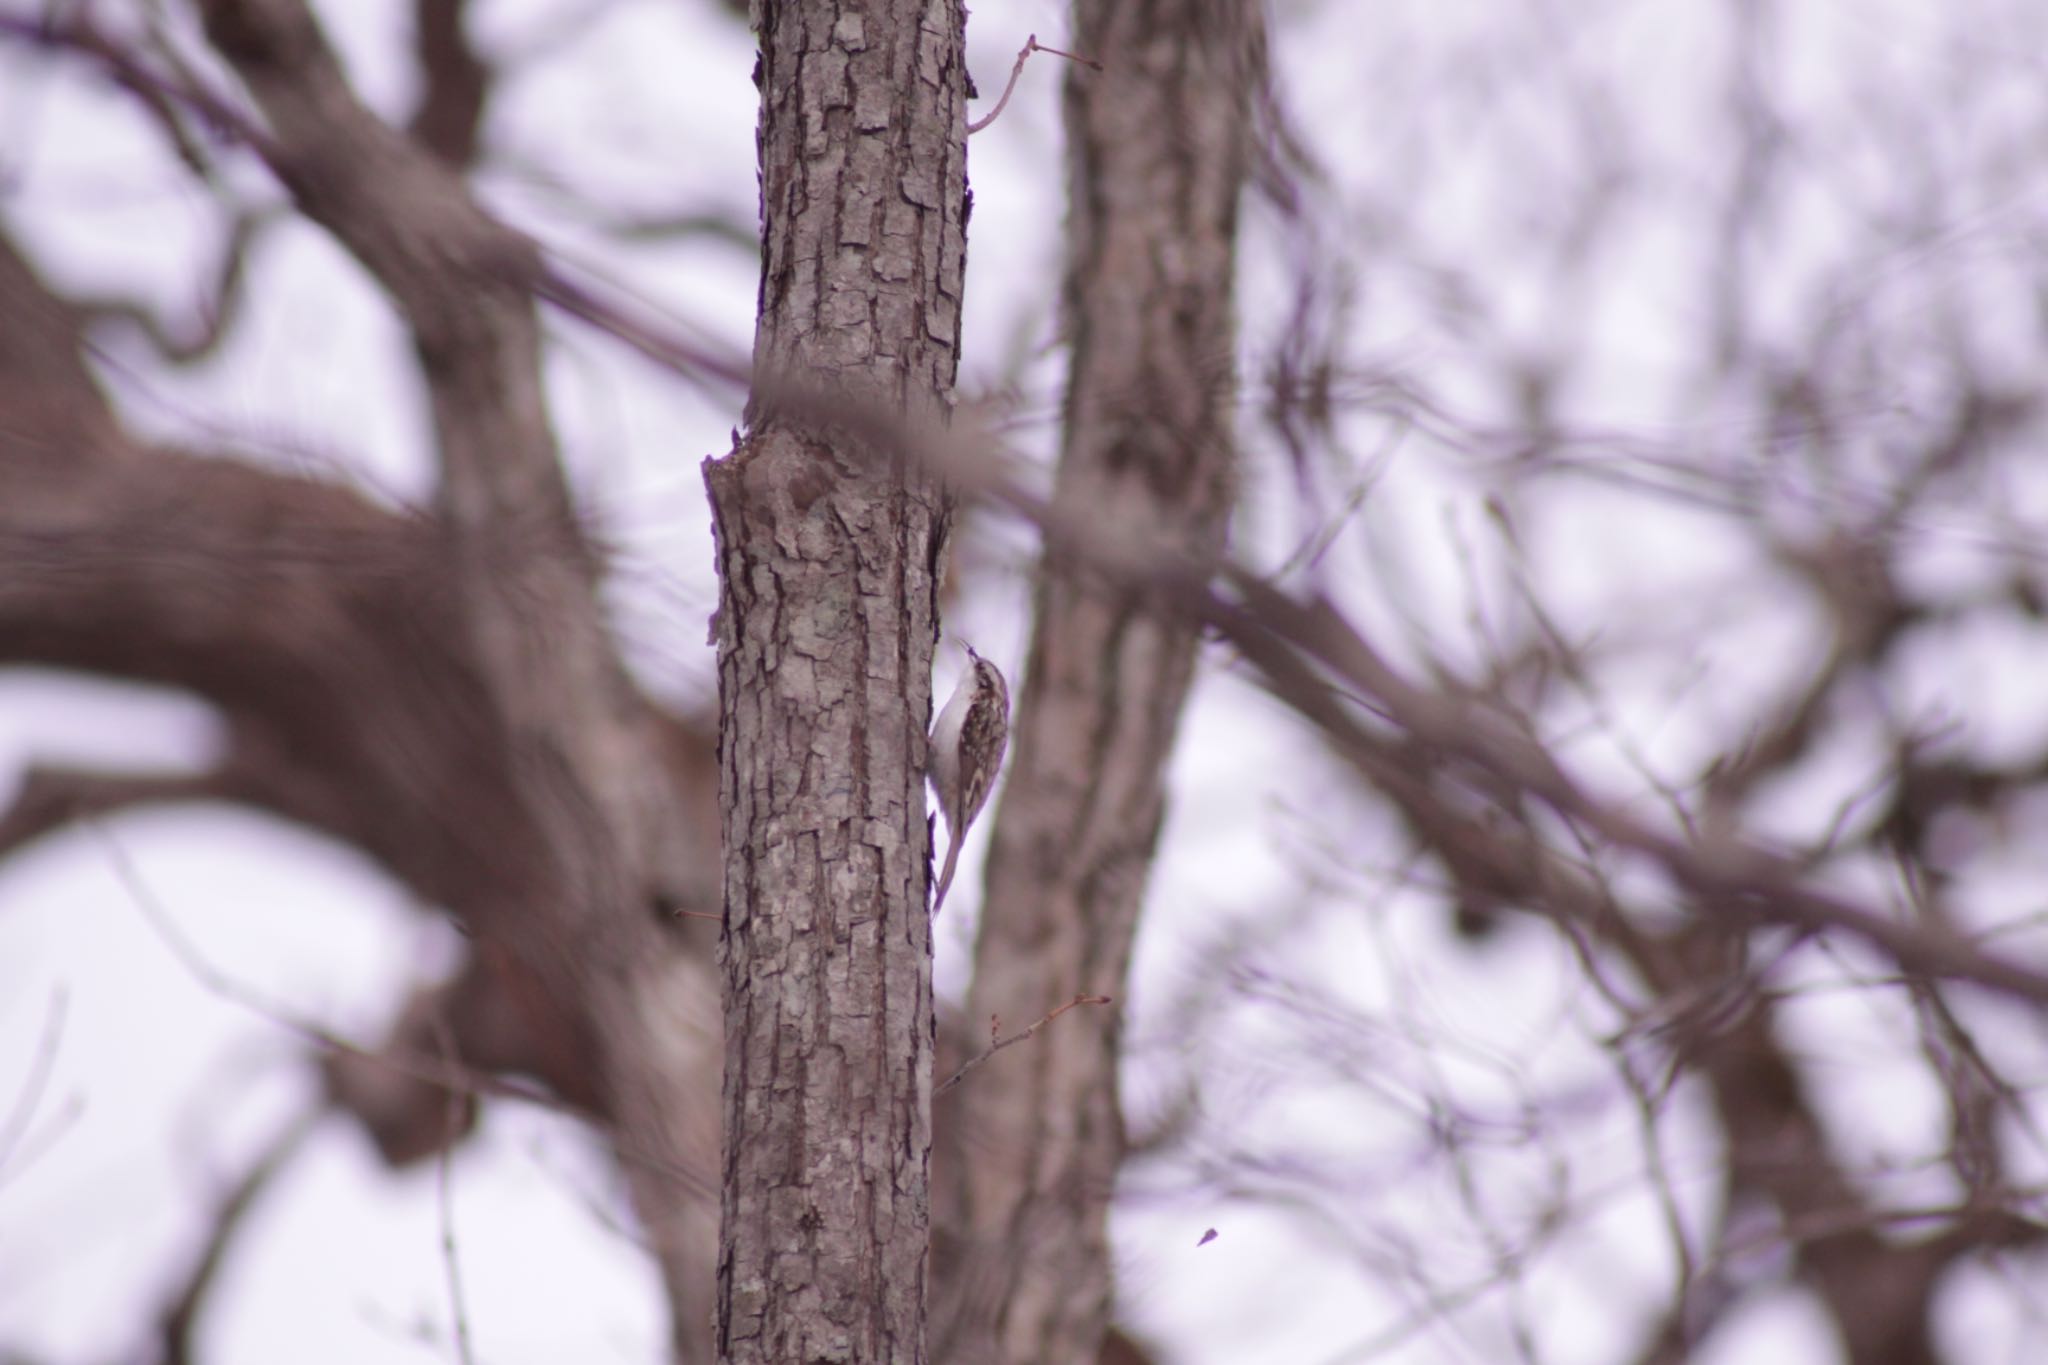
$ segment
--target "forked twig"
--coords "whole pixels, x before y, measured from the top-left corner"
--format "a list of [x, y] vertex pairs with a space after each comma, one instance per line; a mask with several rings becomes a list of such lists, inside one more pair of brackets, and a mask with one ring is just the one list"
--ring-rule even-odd
[[1034, 34], [1028, 36], [1026, 43], [1019, 52], [1000, 98], [988, 115], [977, 121], [970, 122], [967, 130], [970, 135], [984, 129], [999, 116], [1007, 104], [1029, 56], [1034, 52], [1041, 51], [1071, 60], [1098, 72], [1104, 69], [1099, 61], [1040, 44]]

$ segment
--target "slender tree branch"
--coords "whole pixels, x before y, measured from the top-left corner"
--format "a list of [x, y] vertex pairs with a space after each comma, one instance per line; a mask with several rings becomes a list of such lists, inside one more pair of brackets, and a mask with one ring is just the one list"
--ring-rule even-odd
[[63, 1038], [68, 1000], [65, 992], [60, 989], [52, 992], [29, 1070], [0, 1126], [0, 1187], [14, 1174], [9, 1169], [23, 1145], [54, 1073]]
[[1001, 1051], [1031, 1038], [1052, 1021], [1077, 1006], [1112, 1004], [1111, 996], [1077, 995], [1072, 999], [1056, 1007], [1041, 1018], [1018, 1033], [992, 1041], [987, 1049], [964, 1064], [934, 1090], [934, 1098], [944, 1094], [962, 1081], [970, 1073], [986, 1063]]
[[1030, 55], [1040, 51], [1072, 61], [1098, 72], [1103, 69], [1100, 61], [1041, 45], [1033, 34], [1028, 36], [1026, 44], [1019, 51], [1000, 97], [992, 110], [983, 118], [969, 123], [967, 131], [972, 134], [980, 131], [992, 124], [1005, 108]]
[[323, 1113], [318, 1106], [301, 1112], [282, 1127], [247, 1170], [219, 1197], [209, 1221], [207, 1236], [182, 1285], [160, 1313], [158, 1333], [164, 1365], [187, 1365], [204, 1358], [194, 1349], [195, 1330], [230, 1248], [262, 1193], [287, 1166], [317, 1127]]
[[[474, 1365], [469, 1319], [460, 1266], [459, 1252], [455, 1233], [451, 1174], [454, 1144], [444, 1142], [436, 1155], [436, 1196], [441, 1252], [458, 1359], [464, 1365]], [[438, 1049], [445, 1065], [454, 1069], [460, 1065], [454, 1037], [445, 1019], [436, 1017], [431, 1020]], [[447, 1093], [447, 1121], [450, 1132], [459, 1131], [467, 1119], [463, 1095], [451, 1088]]]

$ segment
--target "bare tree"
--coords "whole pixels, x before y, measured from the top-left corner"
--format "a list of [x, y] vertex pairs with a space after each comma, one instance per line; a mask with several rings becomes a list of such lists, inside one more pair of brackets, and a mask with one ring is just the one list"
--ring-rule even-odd
[[[184, 688], [223, 717], [221, 759], [207, 772], [31, 770], [0, 822], [0, 852], [140, 803], [223, 799], [273, 812], [363, 851], [470, 935], [454, 979], [417, 993], [372, 1050], [287, 1019], [318, 1045], [325, 1097], [398, 1165], [442, 1153], [497, 1099], [566, 1107], [605, 1135], [665, 1280], [677, 1358], [917, 1357], [928, 1289], [935, 1360], [1128, 1359], [1107, 1317], [1136, 1303], [1168, 1340], [1214, 1282], [1268, 1350], [1329, 1358], [1682, 1360], [1740, 1345], [1770, 1303], [1801, 1302], [1847, 1361], [1911, 1364], [2039, 1355], [2043, 1200], [2040, 885], [2041, 391], [2038, 6], [1981, 0], [1892, 25], [1756, 0], [1671, 17], [1666, 7], [1279, 7], [1269, 83], [1259, 6], [1079, 2], [1066, 80], [1070, 209], [1060, 311], [1071, 364], [1049, 496], [1026, 455], [1040, 391], [947, 431], [963, 318], [962, 43], [956, 6], [763, 5], [763, 262], [751, 366], [570, 266], [476, 188], [500, 74], [449, 0], [414, 5], [421, 98], [409, 115], [376, 116], [300, 0], [221, 0], [192, 10], [65, 5], [0, 23], [8, 49], [117, 86], [220, 209], [221, 249], [190, 319], [82, 282], [23, 225], [0, 226], [0, 658]], [[251, 266], [286, 221], [316, 224], [391, 301], [433, 432], [433, 486], [413, 508], [206, 438], [157, 439], [126, 367], [203, 365], [257, 309]], [[611, 560], [561, 456], [573, 423], [548, 411], [547, 338], [572, 325], [621, 341], [748, 417], [733, 453], [710, 464], [722, 578], [719, 727], [645, 696], [599, 603]], [[932, 1030], [918, 765], [953, 496], [1027, 536], [1036, 612], [984, 891], [959, 886], [945, 916], [983, 916], [963, 1027]], [[163, 1356], [188, 1359], [224, 1244], [305, 1130], [291, 1124], [217, 1203], [215, 1235], [163, 1303]], [[584, 203], [606, 239], [729, 240], [717, 212]], [[1296, 1257], [1254, 1293], [1232, 1213], [1250, 1206], [1295, 1234]], [[1116, 1297], [1127, 1263], [1173, 1266], [1168, 1291]], [[730, 1027], [720, 1030], [710, 921], [723, 912]], [[1170, 960], [1128, 1007], [1134, 941]], [[724, 1038], [726, 1144], [710, 1099]]]
[[836, 405], [928, 424], [947, 415], [957, 368], [965, 238], [964, 12], [957, 0], [904, 0], [891, 6], [821, 3], [773, 7], [761, 32], [763, 263], [749, 432], [729, 458], [707, 465], [720, 557], [721, 800], [725, 819], [725, 1155], [719, 1271], [719, 1356], [723, 1361], [925, 1360], [933, 1023], [923, 771], [946, 510], [930, 469], [828, 417]]

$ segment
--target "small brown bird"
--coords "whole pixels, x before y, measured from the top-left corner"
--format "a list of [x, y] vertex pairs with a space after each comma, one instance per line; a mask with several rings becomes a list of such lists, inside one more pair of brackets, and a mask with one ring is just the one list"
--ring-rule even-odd
[[935, 723], [930, 736], [928, 775], [946, 819], [950, 840], [931, 913], [935, 918], [951, 884], [964, 835], [988, 798], [1006, 752], [1009, 720], [1009, 693], [1001, 670], [969, 648], [970, 667], [962, 676]]

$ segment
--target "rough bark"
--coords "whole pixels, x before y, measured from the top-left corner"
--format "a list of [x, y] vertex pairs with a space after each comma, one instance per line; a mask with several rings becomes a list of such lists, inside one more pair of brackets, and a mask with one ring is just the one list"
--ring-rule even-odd
[[[1071, 184], [1065, 307], [1073, 352], [1054, 514], [1113, 526], [1119, 539], [1200, 561], [1221, 551], [1234, 489], [1232, 291], [1238, 199], [1247, 168], [1247, 89], [1260, 43], [1259, 7], [1250, 0], [1177, 0], [1137, 5], [1080, 0], [1074, 47], [1105, 62], [1101, 75], [1075, 66], [1065, 85]], [[995, 824], [969, 1018], [1020, 1028], [1080, 993], [1120, 997], [1163, 810], [1164, 770], [1194, 665], [1198, 625], [1071, 566], [1048, 561], [1039, 582], [1035, 626], [1017, 707], [1011, 770]], [[939, 1354], [949, 1361], [1067, 1362], [1094, 1358], [1112, 1301], [1105, 1214], [1124, 1144], [1116, 1080], [1121, 1021], [1114, 1007], [1074, 1011], [960, 1087], [961, 1160], [947, 1176], [960, 1210], [946, 1240], [949, 1291]]]
[[835, 400], [920, 423], [947, 412], [955, 373], [964, 250], [963, 11], [954, 0], [897, 0], [871, 5], [815, 0], [759, 7], [763, 258], [749, 432], [730, 456], [708, 463], [720, 573], [721, 800], [725, 819], [725, 1149], [718, 1291], [718, 1352], [728, 1362], [924, 1360], [933, 1033], [922, 777], [943, 515], [941, 489], [918, 464], [875, 446], [876, 422], [858, 422], [865, 436], [819, 419]]

